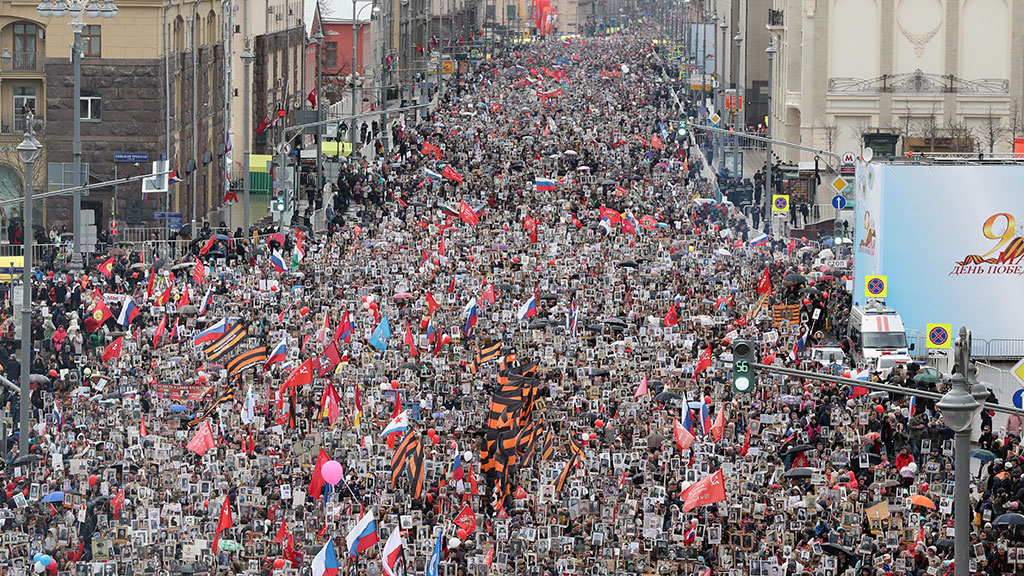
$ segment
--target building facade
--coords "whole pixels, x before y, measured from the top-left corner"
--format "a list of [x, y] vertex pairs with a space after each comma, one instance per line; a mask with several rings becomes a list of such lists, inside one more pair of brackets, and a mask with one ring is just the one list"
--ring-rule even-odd
[[[777, 138], [839, 153], [862, 151], [864, 133], [887, 133], [899, 138], [897, 154], [916, 151], [979, 153], [989, 154], [1009, 151], [1013, 138], [1021, 136], [1021, 103], [1024, 67], [1024, 8], [1008, 0], [773, 0], [776, 17], [768, 26], [778, 45], [772, 108]], [[779, 154], [786, 160], [810, 159], [792, 150], [780, 149]]]

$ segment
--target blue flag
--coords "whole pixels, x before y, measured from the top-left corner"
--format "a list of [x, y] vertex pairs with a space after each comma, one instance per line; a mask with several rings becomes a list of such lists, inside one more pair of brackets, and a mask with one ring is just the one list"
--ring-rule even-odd
[[426, 569], [425, 576], [438, 576], [438, 570], [442, 552], [442, 540], [444, 536], [443, 530], [439, 535], [432, 553], [429, 559]]
[[391, 337], [391, 333], [388, 319], [386, 315], [374, 330], [369, 341], [370, 345], [382, 352], [386, 351], [387, 347], [387, 339]]

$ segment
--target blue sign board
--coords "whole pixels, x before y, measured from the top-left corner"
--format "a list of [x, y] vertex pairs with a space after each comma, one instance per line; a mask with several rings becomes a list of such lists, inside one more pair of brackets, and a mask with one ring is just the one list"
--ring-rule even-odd
[[132, 163], [141, 162], [149, 162], [149, 156], [147, 152], [120, 152], [118, 153], [114, 153], [114, 162]]
[[847, 203], [846, 199], [843, 195], [837, 194], [832, 198], [831, 203], [836, 210], [840, 210], [844, 209]]
[[181, 213], [169, 213], [167, 220], [167, 228], [171, 230], [180, 230], [183, 226], [183, 218]]

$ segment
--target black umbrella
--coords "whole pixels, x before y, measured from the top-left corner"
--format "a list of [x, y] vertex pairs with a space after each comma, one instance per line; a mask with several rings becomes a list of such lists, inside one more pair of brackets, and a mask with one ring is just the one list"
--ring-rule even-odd
[[551, 293], [540, 295], [540, 299], [548, 301], [557, 300], [557, 295]]
[[407, 362], [409, 363], [402, 364], [399, 368], [403, 369], [407, 369], [419, 373], [423, 367], [417, 364], [412, 362]]
[[621, 268], [622, 267], [629, 268], [635, 268], [639, 265], [638, 264], [635, 260], [625, 260], [620, 263]]
[[530, 329], [542, 329], [548, 327], [549, 323], [548, 321], [543, 319], [533, 321], [529, 326]]
[[665, 391], [655, 396], [654, 400], [660, 402], [666, 402], [674, 400], [681, 400], [680, 395], [674, 392], [669, 391]]
[[799, 291], [802, 294], [808, 294], [819, 295], [822, 293], [818, 288], [811, 286], [803, 288]]
[[686, 255], [682, 252], [677, 252], [675, 253], [674, 253], [670, 256], [671, 260], [676, 261], [680, 260]]
[[785, 478], [796, 479], [805, 479], [810, 478], [814, 471], [812, 468], [803, 467], [799, 468], [794, 468], [784, 473], [783, 476]]
[[804, 452], [815, 449], [815, 447], [811, 445], [807, 444], [801, 444], [793, 446], [786, 450], [786, 454], [794, 454]]
[[997, 516], [993, 522], [993, 526], [1013, 526], [1024, 525], [1024, 515], [1016, 513], [1008, 513]]
[[598, 419], [598, 415], [593, 412], [587, 412], [580, 415], [580, 418], [587, 422], [588, 425], [592, 425]]
[[954, 539], [940, 539], [933, 544], [938, 548], [950, 548], [954, 546]]
[[827, 554], [834, 555], [844, 554], [848, 556], [852, 556], [853, 555], [852, 551], [841, 545], [837, 543], [827, 542], [820, 545], [823, 552]]
[[802, 275], [797, 273], [791, 273], [786, 275], [783, 279], [783, 283], [794, 284], [806, 284], [807, 282], [806, 278]]
[[600, 377], [606, 376], [610, 374], [610, 371], [606, 369], [598, 369], [593, 371], [591, 375], [595, 377], [597, 377], [602, 376]]
[[599, 323], [595, 323], [597, 324], [591, 324], [586, 326], [587, 330], [594, 332], [601, 332], [603, 327], [603, 325]]
[[600, 183], [600, 185], [605, 186], [612, 186], [617, 185], [615, 181], [610, 179], [606, 179]]

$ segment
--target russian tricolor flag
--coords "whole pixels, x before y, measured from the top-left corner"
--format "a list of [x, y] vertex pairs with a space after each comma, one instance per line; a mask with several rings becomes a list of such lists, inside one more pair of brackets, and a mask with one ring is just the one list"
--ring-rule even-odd
[[216, 340], [218, 338], [227, 332], [227, 326], [228, 324], [226, 319], [221, 319], [217, 323], [196, 335], [193, 340], [193, 344], [197, 346], [202, 343]]
[[265, 362], [263, 370], [266, 371], [272, 364], [283, 362], [287, 359], [287, 353], [286, 338], [282, 338], [282, 341], [273, 349]]
[[535, 180], [535, 186], [537, 191], [554, 191], [557, 189], [557, 185], [555, 181], [551, 179], [538, 177]]
[[463, 479], [464, 475], [464, 470], [461, 461], [460, 455], [457, 451], [455, 454], [453, 466], [452, 471], [452, 476], [453, 480], [458, 481]]
[[199, 312], [199, 315], [202, 316], [205, 314], [209, 307], [212, 302], [213, 295], [212, 294], [212, 286], [208, 288], [208, 289], [206, 294], [202, 300], [201, 305]]
[[347, 548], [350, 556], [354, 558], [378, 542], [379, 538], [377, 532], [377, 527], [374, 519], [372, 510], [370, 510], [360, 519], [346, 537]]
[[125, 298], [125, 300], [118, 316], [118, 323], [123, 326], [128, 327], [132, 321], [136, 318], [139, 313], [139, 309], [131, 297]]
[[702, 399], [700, 410], [700, 420], [702, 427], [703, 436], [709, 436], [711, 433], [711, 429], [713, 424], [709, 414], [709, 410], [707, 404]]
[[286, 271], [286, 266], [282, 256], [275, 251], [271, 253], [270, 258], [271, 263], [273, 264], [276, 270], [280, 273]]
[[468, 336], [473, 327], [477, 323], [479, 315], [479, 307], [475, 298], [474, 298], [466, 308], [467, 318], [464, 330], [464, 334]]
[[312, 564], [312, 572], [313, 576], [336, 576], [339, 571], [339, 567], [336, 552], [333, 543], [333, 539], [329, 539], [327, 542], [314, 558]]
[[686, 400], [684, 391], [681, 391], [681, 403], [683, 407], [683, 416], [682, 425], [688, 432], [693, 433], [693, 423], [689, 405]]
[[757, 236], [749, 241], [750, 246], [759, 246], [766, 245], [770, 239], [766, 234], [762, 232], [762, 233]]
[[536, 299], [533, 296], [521, 305], [521, 306], [518, 312], [518, 318], [521, 320], [525, 320], [537, 315]]
[[424, 168], [426, 177], [434, 182], [440, 182], [442, 178], [441, 174], [437, 173], [433, 171], [428, 168]]

